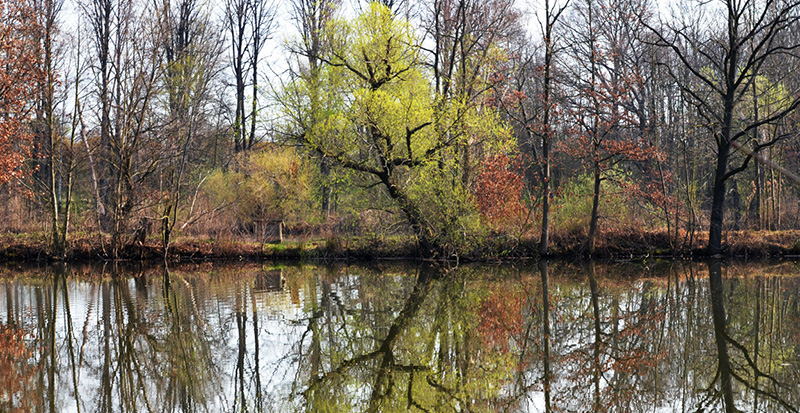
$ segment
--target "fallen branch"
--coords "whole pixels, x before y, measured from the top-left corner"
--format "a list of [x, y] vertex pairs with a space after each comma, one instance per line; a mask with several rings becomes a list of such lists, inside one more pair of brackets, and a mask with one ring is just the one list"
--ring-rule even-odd
[[788, 170], [781, 166], [776, 164], [770, 160], [762, 157], [760, 154], [757, 154], [750, 150], [744, 147], [736, 141], [731, 142], [731, 146], [738, 150], [746, 155], [750, 156], [758, 162], [768, 166], [778, 171], [791, 180], [800, 186], [800, 176]]

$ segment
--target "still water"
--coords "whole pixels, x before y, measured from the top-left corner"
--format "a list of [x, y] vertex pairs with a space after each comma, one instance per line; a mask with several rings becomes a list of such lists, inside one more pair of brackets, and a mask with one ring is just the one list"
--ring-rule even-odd
[[277, 266], [270, 264], [180, 266], [175, 268], [99, 267], [0, 268], [0, 411], [89, 412], [156, 412], [179, 411], [223, 412], [476, 411], [621, 411], [625, 412], [796, 411], [800, 408], [800, 267], [795, 263], [741, 264], [668, 262], [613, 265], [555, 263], [526, 266], [464, 266], [452, 270], [416, 264], [377, 264], [370, 266]]

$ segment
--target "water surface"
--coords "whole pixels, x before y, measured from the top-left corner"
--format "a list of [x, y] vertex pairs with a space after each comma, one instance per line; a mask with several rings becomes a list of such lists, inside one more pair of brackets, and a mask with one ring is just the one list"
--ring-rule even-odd
[[89, 412], [240, 411], [524, 411], [626, 411], [680, 412], [741, 410], [757, 412], [796, 411], [800, 408], [800, 274], [794, 263], [730, 265], [718, 263], [669, 262], [615, 265], [550, 263], [531, 266], [463, 266], [453, 270], [413, 264], [378, 264], [371, 266], [277, 266], [270, 264], [180, 266], [175, 268], [101, 267], [50, 267], [0, 270], [0, 411]]

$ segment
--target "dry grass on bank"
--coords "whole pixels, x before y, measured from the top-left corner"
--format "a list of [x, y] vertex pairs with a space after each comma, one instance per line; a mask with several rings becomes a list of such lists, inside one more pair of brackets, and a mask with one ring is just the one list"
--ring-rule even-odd
[[[316, 259], [344, 259], [413, 258], [422, 256], [411, 236], [379, 238], [373, 236], [325, 237], [302, 237], [275, 244], [260, 243], [245, 239], [236, 239], [181, 236], [171, 245], [170, 256], [174, 260], [195, 261], [228, 259], [239, 260], [286, 259], [291, 260]], [[594, 257], [672, 256], [695, 257], [703, 256], [708, 236], [703, 232], [694, 233], [692, 246], [687, 245], [688, 236], [682, 233], [677, 242], [663, 230], [630, 230], [605, 231], [598, 236]], [[800, 256], [800, 230], [780, 231], [730, 231], [725, 234], [724, 255], [741, 258], [775, 258]], [[0, 261], [48, 261], [49, 244], [46, 235], [42, 232], [13, 234], [8, 232], [0, 234]], [[466, 260], [484, 260], [534, 258], [538, 239], [516, 240], [501, 236], [490, 237], [459, 258]], [[69, 256], [71, 261], [94, 261], [108, 259], [108, 240], [94, 235], [74, 237], [70, 241], [71, 250]], [[551, 255], [559, 257], [586, 256], [585, 238], [579, 234], [554, 233], [551, 239]], [[143, 245], [130, 245], [120, 253], [123, 259], [142, 260], [163, 259], [163, 250], [159, 241], [151, 238]]]

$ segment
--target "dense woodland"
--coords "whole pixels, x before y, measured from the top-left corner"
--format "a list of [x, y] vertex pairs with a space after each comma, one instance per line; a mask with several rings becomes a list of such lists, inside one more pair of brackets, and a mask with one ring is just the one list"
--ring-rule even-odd
[[506, 251], [524, 246], [546, 256], [558, 240], [579, 239], [582, 253], [592, 254], [599, 238], [608, 233], [657, 233], [672, 253], [703, 247], [711, 254], [724, 253], [728, 231], [783, 230], [800, 228], [800, 161], [796, 128], [800, 98], [800, 2], [793, 0], [750, 0], [684, 1], [669, 7], [645, 0], [545, 0], [529, 3], [510, 0], [396, 0], [344, 2], [340, 0], [0, 0], [0, 230], [16, 239], [45, 238], [53, 257], [66, 257], [76, 240], [98, 240], [108, 257], [122, 256], [131, 246], [155, 245], [166, 255], [177, 238], [263, 241], [265, 228], [282, 221], [290, 238], [341, 243], [354, 237], [380, 242], [392, 239], [412, 240], [420, 254], [471, 254], [490, 244]]

